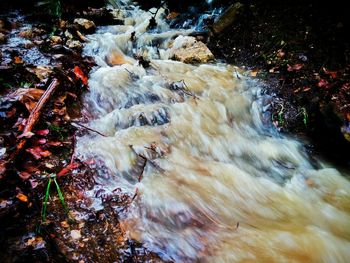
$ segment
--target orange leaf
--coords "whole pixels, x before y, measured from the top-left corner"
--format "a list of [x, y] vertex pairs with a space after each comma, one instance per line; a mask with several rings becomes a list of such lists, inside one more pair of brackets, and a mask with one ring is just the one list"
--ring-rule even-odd
[[18, 193], [16, 197], [17, 198], [21, 201], [24, 202], [28, 202], [28, 197], [25, 195], [21, 193]]
[[82, 84], [87, 85], [88, 81], [88, 79], [83, 72], [80, 67], [76, 66], [74, 68], [74, 73], [77, 79], [79, 79], [84, 83]]
[[14, 59], [13, 58], [15, 64], [22, 64], [23, 62], [22, 58], [17, 56], [15, 56]]
[[74, 163], [74, 162], [70, 164], [62, 169], [57, 175], [58, 177], [63, 176], [70, 172], [72, 170], [78, 167], [79, 167], [80, 164], [78, 163]]

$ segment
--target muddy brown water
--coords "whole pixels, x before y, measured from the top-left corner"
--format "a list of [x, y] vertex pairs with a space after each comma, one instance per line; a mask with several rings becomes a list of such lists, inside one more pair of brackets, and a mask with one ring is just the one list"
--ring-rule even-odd
[[[96, 179], [98, 184], [92, 192], [91, 197], [100, 189], [112, 192], [116, 187], [132, 196], [137, 195], [128, 211], [120, 214], [123, 227], [129, 237], [141, 242], [152, 251], [157, 252], [163, 259], [178, 262], [348, 262], [350, 255], [350, 183], [345, 175], [321, 160], [312, 163], [303, 147], [303, 142], [278, 134], [265, 118], [268, 98], [262, 93], [262, 84], [250, 78], [248, 73], [231, 65], [216, 63], [192, 65], [170, 60], [172, 46], [183, 44], [172, 40], [179, 35], [187, 36], [192, 30], [171, 30], [163, 17], [164, 10], [160, 9], [156, 15], [157, 27], [151, 31], [147, 28], [152, 14], [132, 6], [125, 1], [120, 1], [121, 13], [124, 18], [124, 25], [99, 28], [96, 34], [89, 36], [91, 42], [85, 48], [85, 53], [94, 56], [98, 65], [91, 74], [89, 80], [90, 92], [85, 99], [85, 109], [91, 117], [88, 126], [108, 136], [91, 133], [78, 139], [77, 152], [82, 159], [95, 158], [101, 167]], [[134, 53], [150, 60], [150, 67], [145, 69], [132, 57]], [[97, 210], [102, 209], [99, 199], [95, 199], [92, 207]], [[136, 40], [130, 40], [133, 33]]]

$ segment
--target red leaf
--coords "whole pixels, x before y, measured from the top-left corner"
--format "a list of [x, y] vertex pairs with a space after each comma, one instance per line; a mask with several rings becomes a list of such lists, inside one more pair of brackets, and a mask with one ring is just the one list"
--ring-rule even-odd
[[83, 72], [80, 67], [76, 66], [74, 68], [74, 73], [77, 79], [79, 79], [84, 83], [82, 84], [87, 85], [88, 81], [88, 79]]
[[337, 72], [335, 71], [329, 71], [325, 68], [323, 68], [323, 69], [325, 73], [325, 74], [330, 75], [334, 80], [337, 76]]
[[45, 144], [46, 144], [47, 140], [44, 138], [40, 138], [42, 139], [38, 139], [37, 142], [37, 143], [42, 145]]
[[41, 159], [43, 157], [47, 157], [51, 155], [51, 152], [46, 150], [44, 150], [39, 146], [35, 146], [37, 147], [26, 149], [26, 151], [31, 154], [32, 154], [33, 157], [37, 160]]
[[36, 134], [42, 136], [47, 136], [45, 135], [49, 134], [49, 130], [47, 129], [43, 129], [45, 130], [40, 130], [36, 131]]
[[81, 164], [77, 163], [74, 162], [70, 164], [62, 169], [57, 175], [58, 177], [63, 176], [70, 172], [72, 170], [79, 167], [80, 165]]
[[323, 88], [327, 88], [329, 84], [327, 80], [323, 79], [320, 79], [320, 80], [317, 85], [318, 87]]
[[30, 178], [31, 176], [31, 174], [27, 172], [20, 172], [19, 174], [20, 178], [23, 178], [21, 179], [26, 180]]

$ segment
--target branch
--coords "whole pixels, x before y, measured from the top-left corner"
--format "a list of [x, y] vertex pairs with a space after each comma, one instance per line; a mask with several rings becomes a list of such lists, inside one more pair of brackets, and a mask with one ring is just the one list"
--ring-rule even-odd
[[[56, 79], [54, 79], [49, 86], [42, 95], [34, 108], [31, 112], [28, 118], [27, 123], [23, 131], [23, 134], [25, 134], [32, 131], [33, 128], [39, 119], [40, 116], [44, 107], [49, 100], [52, 95], [55, 91], [58, 85], [59, 85], [59, 81]], [[26, 138], [23, 137], [17, 145], [15, 152], [13, 157], [17, 156], [20, 153], [24, 146], [26, 142]]]

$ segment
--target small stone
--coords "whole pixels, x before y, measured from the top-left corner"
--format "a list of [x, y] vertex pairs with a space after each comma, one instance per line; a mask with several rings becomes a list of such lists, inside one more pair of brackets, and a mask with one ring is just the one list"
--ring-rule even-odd
[[75, 240], [80, 239], [81, 238], [81, 234], [80, 230], [72, 230], [70, 234], [72, 239]]
[[29, 29], [24, 31], [23, 31], [19, 33], [19, 36], [23, 38], [30, 38], [34, 37], [34, 35], [33, 30]]
[[76, 40], [68, 40], [66, 43], [67, 46], [72, 49], [81, 49], [82, 47], [82, 43]]
[[54, 44], [58, 44], [62, 42], [62, 40], [60, 36], [51, 36], [51, 40]]
[[78, 25], [84, 29], [88, 31], [90, 31], [96, 28], [96, 26], [93, 21], [86, 19], [82, 18], [78, 18], [74, 20], [74, 23]]
[[67, 21], [63, 20], [59, 20], [59, 28], [62, 29], [63, 29], [67, 27]]
[[73, 36], [67, 29], [64, 34], [68, 39], [73, 39]]

